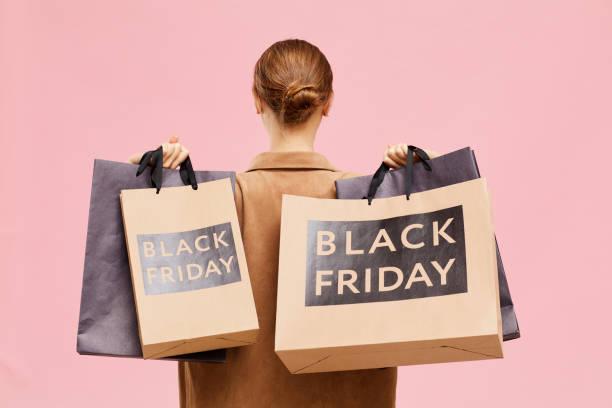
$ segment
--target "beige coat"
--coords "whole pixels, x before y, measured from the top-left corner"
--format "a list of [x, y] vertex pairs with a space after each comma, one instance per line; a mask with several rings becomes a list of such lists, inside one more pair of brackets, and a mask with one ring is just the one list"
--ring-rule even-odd
[[336, 170], [323, 155], [313, 152], [265, 152], [256, 156], [247, 172], [237, 175], [236, 203], [260, 327], [258, 342], [254, 345], [229, 349], [226, 362], [222, 364], [206, 363], [179, 363], [179, 382], [181, 407], [287, 407], [291, 408], [312, 407], [370, 407], [382, 408], [395, 406], [397, 368], [291, 375], [274, 351], [274, 339], [281, 205], [282, 193], [323, 198], [335, 198], [335, 180], [356, 175]]

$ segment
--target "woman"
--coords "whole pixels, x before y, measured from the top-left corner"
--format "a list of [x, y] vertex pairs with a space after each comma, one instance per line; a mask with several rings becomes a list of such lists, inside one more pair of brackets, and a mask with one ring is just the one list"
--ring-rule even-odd
[[[395, 405], [396, 368], [294, 375], [288, 371], [274, 352], [274, 334], [281, 205], [282, 193], [324, 198], [335, 198], [334, 180], [355, 175], [337, 170], [323, 155], [313, 151], [314, 138], [323, 116], [328, 114], [333, 97], [331, 68], [326, 58], [317, 47], [303, 40], [292, 39], [275, 43], [264, 52], [255, 66], [253, 92], [256, 110], [261, 117], [270, 139], [270, 151], [256, 155], [247, 171], [236, 177], [236, 202], [260, 327], [258, 341], [254, 345], [230, 349], [225, 364], [179, 363], [180, 398], [182, 407], [389, 407]], [[164, 167], [177, 168], [189, 152], [174, 138], [164, 145]], [[406, 163], [406, 145], [388, 147], [384, 160], [393, 169]], [[136, 164], [142, 155], [136, 155], [129, 160]]]

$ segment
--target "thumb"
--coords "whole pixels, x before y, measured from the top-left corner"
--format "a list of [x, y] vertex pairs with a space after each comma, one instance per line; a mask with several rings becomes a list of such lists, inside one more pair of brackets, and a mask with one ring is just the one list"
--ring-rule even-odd
[[173, 135], [169, 137], [169, 143], [176, 143], [180, 140], [179, 139], [177, 136]]

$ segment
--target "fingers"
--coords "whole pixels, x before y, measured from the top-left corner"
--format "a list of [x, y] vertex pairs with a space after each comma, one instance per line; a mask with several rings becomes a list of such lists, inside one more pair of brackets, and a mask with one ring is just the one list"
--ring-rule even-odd
[[405, 145], [398, 144], [398, 145], [391, 146], [388, 150], [388, 154], [391, 159], [402, 166], [406, 164], [406, 160], [407, 156], [406, 152], [404, 151]]
[[176, 169], [189, 155], [189, 151], [183, 146], [178, 142], [178, 137], [172, 136], [169, 141], [170, 142], [162, 144], [164, 152], [163, 167], [172, 169]]
[[408, 145], [404, 144], [399, 144], [401, 145], [396, 145], [398, 148], [398, 154], [401, 155], [399, 156], [405, 160], [407, 159], [408, 149]]
[[[406, 165], [408, 150], [407, 144], [397, 144], [395, 145], [388, 145], [383, 161], [386, 164], [390, 167], [394, 169], [401, 167]], [[430, 158], [438, 157], [440, 155], [438, 153], [430, 150], [424, 150]], [[414, 161], [416, 162], [420, 161], [418, 156], [414, 155]]]
[[[168, 168], [175, 169], [188, 157], [189, 153], [187, 149], [178, 142], [178, 136], [171, 136], [168, 142], [162, 144], [163, 156], [163, 167]], [[139, 164], [141, 160], [143, 153], [138, 153], [129, 157], [128, 162], [132, 164]]]
[[139, 164], [143, 154], [141, 153], [137, 153], [133, 155], [132, 154], [128, 160], [129, 163], [134, 164]]
[[162, 145], [164, 154], [163, 157], [164, 162], [163, 165], [164, 167], [171, 168], [172, 163], [175, 158], [180, 154], [181, 148], [180, 144], [178, 142], [179, 140], [177, 136], [173, 135], [169, 137], [169, 142]]
[[176, 160], [181, 152], [182, 148], [181, 144], [177, 143], [171, 143], [173, 144], [169, 144], [169, 151], [168, 155], [164, 157], [163, 167], [168, 168], [170, 168], [172, 163]]
[[407, 149], [406, 145], [396, 144], [398, 145], [390, 145], [388, 146], [383, 159], [384, 163], [391, 168], [396, 169], [405, 165], [406, 161], [407, 153]]
[[396, 169], [403, 167], [401, 165], [397, 163], [387, 156], [385, 156], [383, 160], [383, 161], [389, 168]]
[[186, 149], [183, 148], [175, 160], [170, 164], [170, 168], [173, 169], [177, 169], [180, 164], [188, 157], [189, 153]]
[[176, 144], [171, 144], [167, 142], [162, 144], [163, 154], [163, 159], [164, 163], [165, 163], [168, 157], [173, 154]]
[[389, 145], [385, 153], [383, 158], [383, 162], [389, 167], [393, 169], [397, 169], [403, 165], [395, 159], [395, 154], [393, 153], [394, 149], [394, 146]]

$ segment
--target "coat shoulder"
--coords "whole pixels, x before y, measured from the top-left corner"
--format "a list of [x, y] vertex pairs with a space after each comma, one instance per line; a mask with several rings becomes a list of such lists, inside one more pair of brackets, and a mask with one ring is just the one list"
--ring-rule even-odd
[[[248, 171], [246, 172], [236, 173], [236, 179], [237, 183], [241, 188], [242, 190], [246, 190], [250, 186], [254, 186], [258, 184], [263, 181], [263, 172], [257, 171]], [[363, 176], [365, 175], [356, 172], [341, 170], [335, 170], [333, 171], [321, 171], [322, 175], [326, 175], [330, 180], [344, 179]], [[294, 171], [290, 171], [290, 173], [294, 173]]]
[[350, 171], [346, 171], [340, 170], [336, 172], [338, 175], [337, 179], [344, 179], [357, 177], [364, 176], [364, 174], [361, 174], [356, 172]]

